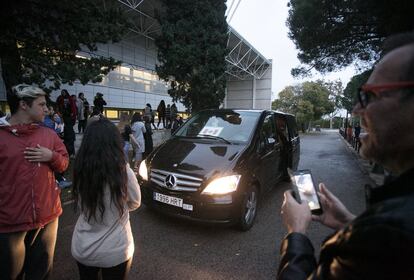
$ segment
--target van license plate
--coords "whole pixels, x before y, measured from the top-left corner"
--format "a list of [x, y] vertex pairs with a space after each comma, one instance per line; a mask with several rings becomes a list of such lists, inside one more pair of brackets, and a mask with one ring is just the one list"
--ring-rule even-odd
[[159, 201], [159, 202], [171, 205], [182, 208], [183, 206], [183, 199], [178, 198], [166, 195], [160, 194], [161, 193], [154, 192], [153, 194], [154, 200]]

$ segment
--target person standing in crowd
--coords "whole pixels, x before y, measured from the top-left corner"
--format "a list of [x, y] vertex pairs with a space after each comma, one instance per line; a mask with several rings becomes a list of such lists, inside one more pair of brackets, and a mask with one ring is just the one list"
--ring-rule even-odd
[[156, 129], [155, 122], [154, 124], [155, 117], [155, 113], [152, 109], [151, 105], [148, 103], [147, 103], [145, 108], [144, 111], [144, 117], [147, 117], [149, 120], [150, 124], [152, 124], [154, 128], [155, 129]]
[[123, 147], [125, 158], [128, 163], [130, 162], [129, 152], [131, 148], [131, 142], [134, 148], [136, 149], [139, 148], [139, 144], [137, 140], [135, 138], [133, 134], [131, 126], [128, 124], [127, 123], [124, 127], [122, 132], [121, 133], [122, 137], [124, 141], [124, 145]]
[[151, 123], [147, 116], [144, 116], [144, 121], [146, 132], [144, 133], [145, 147], [145, 151], [143, 155], [143, 159], [145, 159], [153, 150], [153, 141], [152, 137], [153, 131], [152, 133]]
[[171, 121], [175, 120], [177, 116], [178, 112], [177, 108], [175, 103], [174, 102], [171, 106]]
[[[61, 136], [63, 132], [63, 125], [60, 120], [59, 116], [56, 117], [56, 123], [55, 120], [55, 114], [53, 106], [49, 106], [48, 109], [47, 113], [45, 116], [43, 124], [47, 127], [51, 129], [56, 132], [59, 137], [62, 138]], [[64, 173], [61, 173], [55, 172], [55, 176], [58, 186], [63, 189], [64, 188], [70, 187], [72, 183], [69, 180], [68, 182], [64, 176]], [[55, 129], [57, 128], [55, 127], [59, 128], [59, 124], [61, 126], [60, 129]]]
[[156, 128], [155, 123], [156, 111], [155, 111], [151, 109], [151, 118], [150, 122], [155, 131], [157, 128], [157, 126]]
[[172, 121], [171, 116], [171, 109], [170, 104], [168, 104], [165, 111], [166, 123], [166, 128], [171, 128]]
[[122, 139], [120, 134], [115, 125], [104, 117], [91, 123], [86, 131], [75, 161], [73, 176], [73, 197], [80, 211], [80, 215], [75, 226], [72, 238], [71, 249], [72, 255], [77, 263], [81, 280], [87, 280], [100, 279], [99, 274], [104, 279], [126, 279], [131, 266], [134, 250], [134, 241], [129, 218], [129, 212], [139, 208], [141, 201], [140, 187], [134, 173], [124, 159]]
[[158, 118], [158, 122], [157, 127], [159, 130], [160, 123], [162, 119], [163, 127], [164, 128], [166, 128], [165, 118], [166, 114], [166, 110], [165, 101], [163, 100], [161, 100], [157, 108]]
[[144, 109], [144, 113], [143, 117], [146, 117], [151, 118], [151, 105], [148, 103], [147, 103], [145, 108]]
[[97, 92], [95, 97], [94, 100], [94, 107], [98, 110], [100, 114], [103, 114], [104, 106], [108, 105], [107, 104], [105, 100], [103, 98], [103, 94], [99, 92]]
[[61, 139], [65, 138], [63, 137], [64, 127], [64, 123], [63, 123], [61, 118], [58, 112], [56, 112], [53, 114], [54, 128], [55, 131]]
[[354, 130], [354, 134], [355, 138], [359, 138], [361, 132], [361, 128], [359, 123], [358, 121], [355, 125]]
[[21, 84], [12, 88], [11, 92], [6, 96], [11, 112], [11, 117], [0, 118], [0, 243], [0, 279], [46, 279], [51, 275], [58, 225], [58, 218], [62, 212], [60, 197], [60, 190], [56, 186], [54, 172], [63, 172], [68, 166], [69, 161], [68, 154], [61, 140], [54, 131], [39, 124], [43, 122], [47, 110], [45, 92], [39, 88], [29, 85]]
[[[283, 241], [281, 247], [281, 259], [277, 279], [414, 279], [414, 269], [411, 257], [414, 253], [414, 99], [414, 33], [397, 35], [386, 41], [383, 55], [366, 82], [358, 93], [359, 104], [355, 105], [353, 113], [360, 118], [361, 125], [367, 133], [360, 139], [362, 143], [360, 151], [362, 156], [383, 166], [397, 176], [386, 181], [385, 185], [369, 190], [367, 198], [369, 203], [367, 211], [356, 217], [350, 213], [346, 208], [324, 185], [320, 183], [320, 197], [324, 213], [320, 216], [312, 216], [307, 203], [299, 204], [289, 191], [285, 192], [285, 197], [282, 207], [282, 218], [288, 230], [288, 234]], [[312, 218], [337, 232], [325, 241], [321, 249], [318, 263], [314, 255], [314, 249], [306, 233]]]
[[172, 125], [171, 132], [172, 134], [182, 125], [183, 121], [182, 122], [182, 117], [177, 114], [175, 119], [174, 120]]
[[77, 111], [76, 104], [69, 94], [67, 90], [63, 89], [60, 96], [57, 98], [58, 110], [62, 115], [63, 120], [64, 124], [64, 143], [68, 152], [70, 156], [74, 156], [75, 152], [74, 141], [75, 143], [75, 133], [73, 127], [76, 122]]
[[141, 162], [143, 158], [143, 154], [145, 151], [145, 143], [144, 134], [146, 131], [144, 123], [142, 122], [142, 118], [141, 114], [137, 112], [133, 114], [131, 122], [133, 135], [139, 145], [135, 148], [135, 157], [134, 170], [137, 171]]
[[84, 93], [80, 92], [78, 95], [77, 103], [78, 115], [78, 132], [80, 133], [85, 132], [86, 128], [87, 120], [89, 113], [89, 104], [87, 100], [84, 96]]
[[54, 120], [53, 118], [54, 112], [55, 114], [53, 106], [49, 106], [43, 122], [43, 123], [45, 126], [54, 130], [55, 126]]
[[104, 117], [102, 113], [100, 113], [99, 108], [93, 107], [91, 115], [90, 115], [88, 120], [87, 121], [87, 128], [90, 124], [91, 123]]
[[120, 115], [120, 119], [117, 125], [118, 130], [122, 133], [124, 130], [125, 126], [130, 124], [129, 116], [127, 112], [121, 112]]

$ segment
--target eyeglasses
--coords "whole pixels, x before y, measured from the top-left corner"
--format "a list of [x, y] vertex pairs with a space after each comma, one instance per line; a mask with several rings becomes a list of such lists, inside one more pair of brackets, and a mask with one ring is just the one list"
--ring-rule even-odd
[[364, 108], [374, 99], [378, 97], [381, 92], [388, 91], [393, 91], [401, 89], [414, 88], [414, 81], [409, 81], [411, 82], [399, 82], [387, 84], [375, 85], [366, 84], [359, 88], [358, 95], [358, 97], [361, 107]]

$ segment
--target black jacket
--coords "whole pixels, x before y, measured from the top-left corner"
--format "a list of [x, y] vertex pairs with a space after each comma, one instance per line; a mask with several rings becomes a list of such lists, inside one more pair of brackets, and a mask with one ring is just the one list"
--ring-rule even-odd
[[94, 102], [94, 106], [98, 109], [100, 113], [103, 113], [103, 107], [108, 104], [106, 102], [102, 97], [95, 97]]
[[345, 279], [349, 280], [358, 279], [414, 279], [414, 168], [385, 185], [372, 190], [370, 201], [372, 206], [343, 229], [337, 232], [323, 243], [320, 254], [319, 263], [317, 263], [314, 254], [314, 250], [310, 241], [306, 236], [298, 233], [292, 233], [285, 237], [281, 246], [281, 260], [278, 273], [278, 279], [290, 279], [294, 280], [309, 279]]

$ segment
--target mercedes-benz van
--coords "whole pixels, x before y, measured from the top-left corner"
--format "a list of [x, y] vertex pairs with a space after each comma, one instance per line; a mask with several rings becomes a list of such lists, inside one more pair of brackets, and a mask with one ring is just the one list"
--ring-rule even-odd
[[260, 196], [268, 191], [280, 181], [289, 178], [287, 167], [296, 170], [299, 162], [300, 144], [294, 116], [276, 111], [233, 109], [202, 110], [188, 120], [164, 143], [156, 149], [140, 164], [138, 177], [145, 205], [167, 214], [196, 221], [237, 224], [242, 230], [248, 230], [254, 223]]

